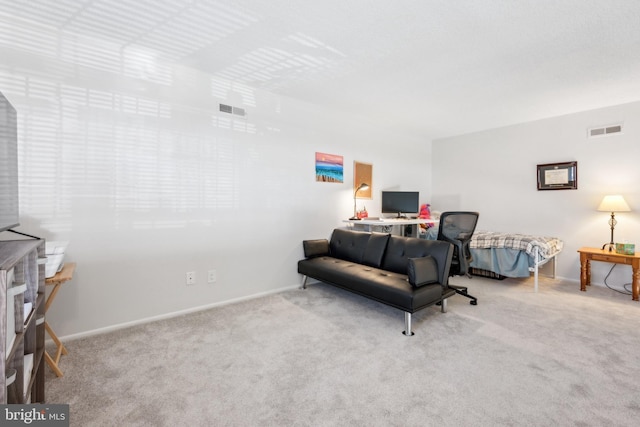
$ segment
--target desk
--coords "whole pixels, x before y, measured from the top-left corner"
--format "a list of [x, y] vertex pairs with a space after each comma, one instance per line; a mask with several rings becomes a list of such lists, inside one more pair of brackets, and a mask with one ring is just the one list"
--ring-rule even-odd
[[586, 291], [586, 286], [590, 285], [591, 275], [591, 261], [597, 261], [631, 265], [632, 269], [632, 298], [635, 302], [639, 300], [640, 282], [640, 253], [636, 253], [632, 255], [619, 254], [615, 252], [597, 248], [583, 247], [578, 250], [580, 255], [581, 275], [580, 273], [581, 291]]
[[[350, 224], [352, 226], [356, 225], [360, 225], [365, 226], [366, 231], [372, 231], [372, 227], [381, 226], [385, 227], [399, 225], [399, 226], [406, 225], [410, 225], [415, 226], [421, 224], [436, 224], [439, 222], [437, 220], [429, 219], [401, 219], [390, 218], [386, 219], [381, 219], [375, 220], [371, 219], [353, 220], [344, 220], [343, 222]], [[412, 227], [412, 236], [417, 237], [416, 227]]]
[[[45, 284], [54, 286], [45, 304], [45, 313], [47, 312], [62, 284], [72, 279], [76, 267], [76, 263], [65, 263], [62, 270], [58, 272], [55, 276], [45, 279]], [[44, 354], [46, 362], [58, 377], [62, 377], [63, 374], [59, 367], [59, 362], [62, 354], [67, 356], [68, 352], [46, 320], [45, 321], [45, 328], [56, 345], [57, 349], [55, 359], [50, 356], [46, 350]]]

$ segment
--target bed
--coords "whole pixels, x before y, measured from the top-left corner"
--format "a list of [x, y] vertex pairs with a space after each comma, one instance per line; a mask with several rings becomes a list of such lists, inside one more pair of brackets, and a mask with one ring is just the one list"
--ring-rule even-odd
[[556, 267], [556, 256], [563, 250], [563, 243], [559, 238], [510, 233], [483, 231], [475, 231], [470, 243], [470, 248], [473, 259], [470, 265], [474, 272], [480, 275], [484, 272], [493, 273], [499, 277], [529, 277], [532, 271], [534, 275], [534, 283], [535, 293], [538, 289], [538, 282], [539, 268], [548, 262], [552, 262], [552, 277], [555, 277]]

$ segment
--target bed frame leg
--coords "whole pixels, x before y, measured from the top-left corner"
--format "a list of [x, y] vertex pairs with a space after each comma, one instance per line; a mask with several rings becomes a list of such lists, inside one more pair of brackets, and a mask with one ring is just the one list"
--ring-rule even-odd
[[411, 324], [412, 314], [408, 312], [404, 312], [405, 322], [405, 329], [402, 333], [407, 336], [411, 336], [414, 335], [414, 334], [411, 329], [412, 328]]
[[534, 272], [534, 292], [537, 293], [538, 291], [538, 287], [539, 267], [539, 261], [540, 263], [539, 256], [539, 252], [537, 246], [534, 250], [534, 256], [535, 254], [534, 261], [535, 265]]
[[301, 289], [306, 289], [306, 284], [308, 276], [304, 275], [303, 276], [303, 281], [302, 279]]

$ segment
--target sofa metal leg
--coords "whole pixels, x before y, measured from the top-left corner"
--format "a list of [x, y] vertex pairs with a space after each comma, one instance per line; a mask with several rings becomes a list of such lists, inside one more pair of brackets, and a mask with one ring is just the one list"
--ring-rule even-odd
[[408, 312], [404, 312], [405, 316], [405, 331], [403, 331], [403, 335], [410, 336], [414, 335], [411, 324], [412, 314]]
[[441, 303], [441, 311], [442, 313], [446, 313], [447, 311], [447, 299], [443, 299]]
[[306, 289], [306, 284], [308, 277], [309, 276], [303, 275], [302, 286], [301, 284], [301, 289]]

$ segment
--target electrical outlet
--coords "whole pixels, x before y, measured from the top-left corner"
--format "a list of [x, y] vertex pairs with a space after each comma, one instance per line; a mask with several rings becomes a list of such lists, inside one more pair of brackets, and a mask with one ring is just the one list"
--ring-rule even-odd
[[187, 272], [186, 275], [186, 284], [189, 285], [194, 285], [196, 282], [196, 276], [195, 272]]
[[208, 273], [208, 283], [215, 283], [217, 279], [217, 274], [216, 270], [209, 270]]

